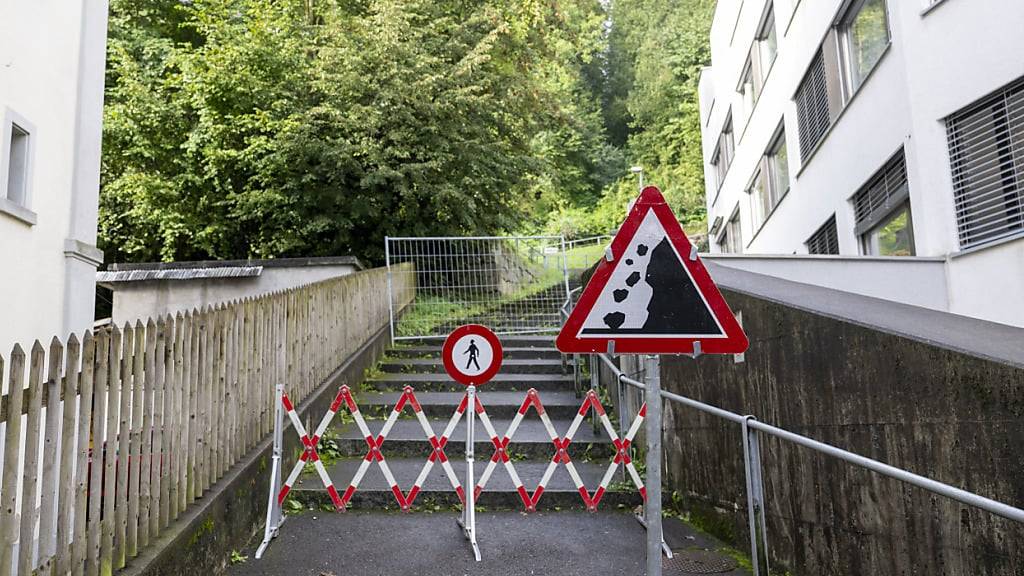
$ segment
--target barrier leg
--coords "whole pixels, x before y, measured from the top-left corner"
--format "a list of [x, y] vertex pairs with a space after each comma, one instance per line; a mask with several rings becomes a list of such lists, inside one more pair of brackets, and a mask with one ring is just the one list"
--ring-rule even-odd
[[283, 446], [283, 411], [282, 398], [284, 391], [284, 385], [279, 383], [276, 387], [275, 402], [275, 413], [271, 475], [268, 498], [267, 518], [264, 533], [264, 537], [255, 554], [255, 559], [260, 559], [273, 539], [278, 535], [280, 527], [285, 519], [277, 497], [281, 487], [281, 462]]
[[458, 522], [463, 529], [465, 537], [470, 542], [476, 562], [481, 561], [481, 555], [476, 537], [475, 510], [475, 498], [476, 486], [474, 474], [475, 432], [475, 413], [476, 401], [475, 396], [476, 390], [475, 386], [471, 385], [467, 389], [467, 408], [466, 412], [467, 424], [466, 456], [467, 474], [465, 493], [465, 502], [462, 515]]
[[[662, 536], [661, 542], [662, 552], [666, 558], [671, 559], [673, 558], [673, 554], [671, 550], [668, 546], [663, 537]], [[646, 505], [643, 514], [636, 514], [635, 518], [642, 527], [646, 530], [647, 526], [646, 515]]]
[[748, 516], [748, 526], [750, 537], [751, 557], [754, 570], [754, 576], [769, 576], [769, 571], [766, 521], [764, 506], [764, 494], [759, 445], [757, 431], [749, 427], [748, 423], [756, 418], [752, 416], [747, 416], [742, 425]]

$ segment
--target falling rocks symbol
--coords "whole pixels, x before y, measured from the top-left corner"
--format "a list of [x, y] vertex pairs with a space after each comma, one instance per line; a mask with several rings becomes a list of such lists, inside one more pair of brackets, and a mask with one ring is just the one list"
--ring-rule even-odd
[[[607, 329], [584, 329], [583, 334], [669, 334], [720, 335], [721, 331], [668, 239], [663, 237], [653, 250], [642, 243], [636, 247], [637, 256], [643, 257], [650, 253], [643, 274], [638, 270], [633, 270], [625, 280], [626, 287], [613, 290], [613, 298], [616, 303], [622, 303], [629, 296], [629, 288], [634, 288], [642, 278], [651, 289], [651, 295], [646, 307], [648, 314], [642, 328], [621, 328], [627, 319], [625, 311], [613, 311], [602, 317]], [[634, 259], [626, 259], [626, 265], [633, 265]]]
[[652, 296], [647, 308], [649, 313], [642, 332], [653, 333], [721, 334], [720, 330], [686, 271], [666, 238], [657, 245], [652, 252], [644, 280], [653, 288]]

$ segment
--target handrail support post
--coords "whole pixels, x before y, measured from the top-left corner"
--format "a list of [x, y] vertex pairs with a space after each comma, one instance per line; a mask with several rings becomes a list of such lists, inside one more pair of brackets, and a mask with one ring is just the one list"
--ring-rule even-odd
[[749, 426], [750, 422], [757, 419], [753, 416], [748, 415], [741, 421], [747, 501], [748, 524], [751, 558], [754, 570], [754, 576], [769, 576], [768, 548], [763, 479], [758, 435], [757, 430]]

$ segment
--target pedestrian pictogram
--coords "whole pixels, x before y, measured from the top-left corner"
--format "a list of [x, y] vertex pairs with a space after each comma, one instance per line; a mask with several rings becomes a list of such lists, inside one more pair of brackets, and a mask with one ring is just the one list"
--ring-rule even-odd
[[442, 352], [445, 369], [453, 379], [465, 385], [479, 385], [487, 382], [497, 373], [501, 365], [503, 352], [499, 339], [491, 330], [482, 325], [470, 324], [455, 329], [446, 339]]
[[556, 340], [557, 347], [564, 353], [591, 353], [612, 350], [616, 353], [713, 353], [732, 354], [744, 352], [749, 344], [747, 338], [657, 187], [646, 187], [638, 198], [611, 244], [605, 259], [601, 261]]

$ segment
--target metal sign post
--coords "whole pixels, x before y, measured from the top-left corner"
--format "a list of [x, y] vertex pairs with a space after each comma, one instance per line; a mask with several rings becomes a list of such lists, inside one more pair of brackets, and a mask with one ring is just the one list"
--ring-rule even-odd
[[[717, 287], [660, 191], [650, 185], [642, 190], [581, 294], [575, 307], [568, 316], [556, 340], [557, 347], [563, 353], [692, 354], [736, 354], [744, 352], [749, 344], [748, 338]], [[647, 531], [647, 576], [659, 576], [662, 572], [661, 551], [671, 558], [671, 552], [664, 543], [661, 520], [662, 407], [658, 356], [646, 357], [647, 495], [643, 522]]]
[[646, 475], [647, 497], [645, 505], [646, 525], [647, 576], [662, 576], [662, 561], [661, 557], [663, 541], [662, 520], [661, 459], [662, 454], [661, 441], [662, 413], [659, 356], [651, 355], [645, 359], [645, 366], [646, 434], [647, 449], [646, 460]]

